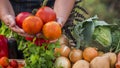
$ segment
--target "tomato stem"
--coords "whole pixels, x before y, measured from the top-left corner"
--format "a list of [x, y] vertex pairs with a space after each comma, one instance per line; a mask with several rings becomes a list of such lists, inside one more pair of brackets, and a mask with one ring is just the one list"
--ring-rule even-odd
[[47, 5], [48, 0], [44, 0], [42, 6], [42, 7]]

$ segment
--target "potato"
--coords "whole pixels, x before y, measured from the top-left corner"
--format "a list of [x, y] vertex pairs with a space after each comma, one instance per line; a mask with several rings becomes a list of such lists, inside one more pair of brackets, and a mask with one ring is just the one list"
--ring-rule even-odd
[[111, 67], [109, 68], [114, 68], [115, 66], [116, 60], [117, 62], [117, 57], [115, 53], [108, 52], [110, 53], [106, 53], [102, 56], [108, 56], [110, 60], [110, 65]]
[[110, 68], [110, 62], [109, 57], [105, 56], [101, 56], [103, 57], [97, 57], [93, 59], [90, 63], [90, 68]]
[[88, 62], [84, 60], [79, 60], [74, 64], [73, 64], [72, 68], [89, 68], [89, 62]]

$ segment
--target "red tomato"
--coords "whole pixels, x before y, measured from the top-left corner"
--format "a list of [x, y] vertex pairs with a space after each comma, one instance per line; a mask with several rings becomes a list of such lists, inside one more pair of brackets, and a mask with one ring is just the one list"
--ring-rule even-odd
[[22, 24], [24, 19], [30, 15], [32, 14], [28, 12], [23, 12], [19, 13], [16, 17], [16, 24], [21, 28], [22, 28]]
[[[41, 46], [43, 42], [44, 43], [49, 43], [49, 40], [46, 40], [42, 38], [37, 38], [34, 43], [38, 46]], [[33, 38], [29, 37], [24, 38], [28, 41], [32, 41], [31, 42], [33, 41]]]
[[33, 38], [29, 37], [25, 37], [26, 40], [29, 41], [33, 41]]
[[38, 38], [35, 40], [35, 44], [38, 46], [40, 46], [44, 43], [49, 43], [49, 41], [42, 38]]
[[10, 66], [14, 67], [12, 68], [17, 68], [18, 66], [18, 62], [15, 60], [11, 60], [10, 62]]
[[45, 6], [46, 7], [39, 8], [39, 9], [36, 14], [36, 16], [40, 17], [43, 21], [45, 23], [49, 22], [50, 21], [55, 21], [56, 19], [56, 14], [52, 8]]
[[7, 68], [14, 68], [12, 66], [8, 65]]

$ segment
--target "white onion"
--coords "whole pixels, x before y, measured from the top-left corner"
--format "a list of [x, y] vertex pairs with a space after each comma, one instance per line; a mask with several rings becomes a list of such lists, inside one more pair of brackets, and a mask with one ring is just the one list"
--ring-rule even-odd
[[58, 68], [71, 68], [71, 64], [68, 58], [64, 57], [60, 56], [62, 57], [58, 57], [55, 62], [55, 67]]

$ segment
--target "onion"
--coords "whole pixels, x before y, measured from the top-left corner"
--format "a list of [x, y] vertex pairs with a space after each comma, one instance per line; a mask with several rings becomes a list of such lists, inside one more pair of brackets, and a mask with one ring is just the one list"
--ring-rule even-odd
[[84, 49], [83, 54], [83, 58], [88, 61], [90, 62], [90, 61], [99, 55], [97, 49], [92, 47], [88, 47]]
[[60, 47], [61, 48], [55, 48], [54, 52], [55, 50], [55, 56], [58, 52], [61, 56], [68, 57], [71, 50], [70, 49], [68, 46], [62, 44]]
[[80, 60], [78, 61], [74, 64], [73, 64], [72, 68], [89, 68], [90, 65], [89, 62], [88, 62], [84, 60]]
[[74, 63], [77, 61], [82, 59], [82, 51], [78, 49], [74, 49], [70, 52], [69, 57], [70, 61]]
[[69, 41], [67, 37], [66, 37], [63, 33], [59, 39], [60, 45], [64, 44], [68, 46], [69, 45]]
[[71, 68], [71, 64], [68, 58], [64, 57], [58, 57], [55, 62], [55, 68]]

